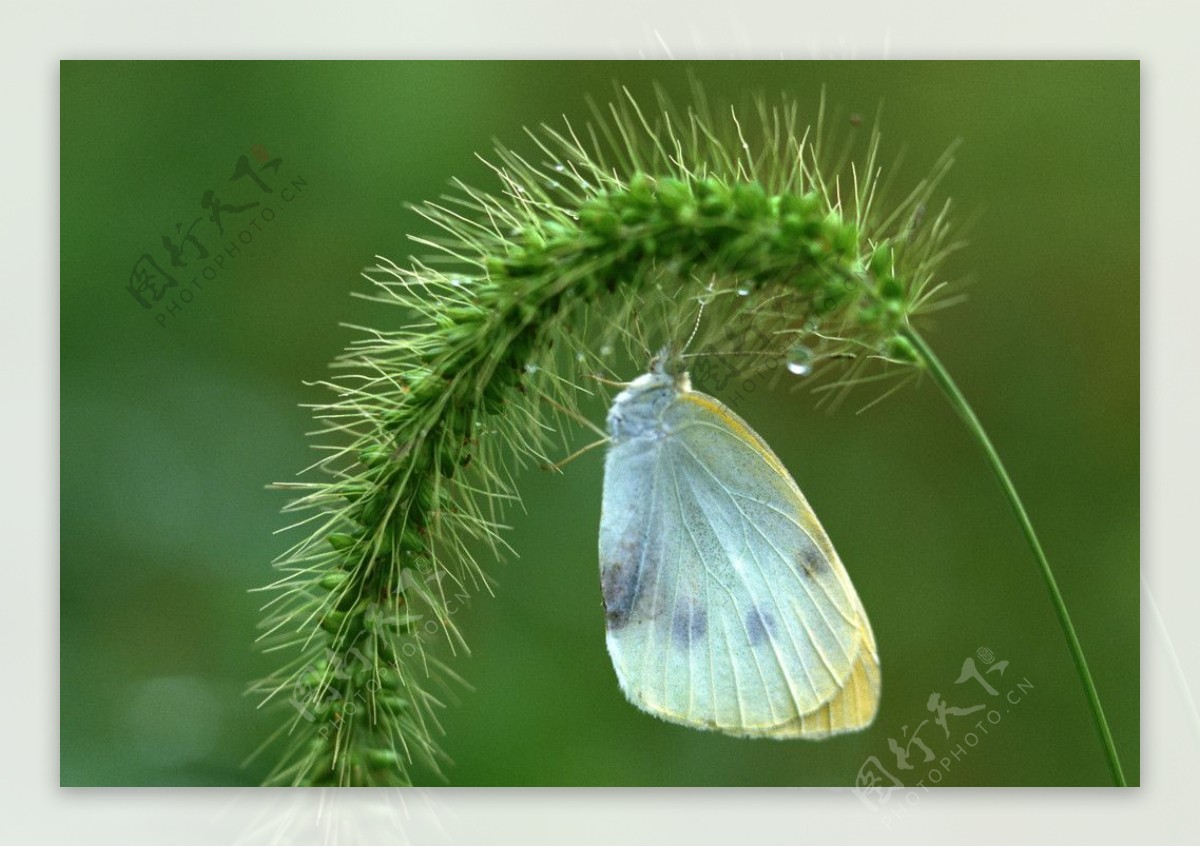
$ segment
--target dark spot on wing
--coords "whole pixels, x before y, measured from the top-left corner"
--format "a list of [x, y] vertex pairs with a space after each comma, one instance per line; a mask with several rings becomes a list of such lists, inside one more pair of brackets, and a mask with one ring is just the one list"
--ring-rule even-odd
[[606, 614], [606, 625], [609, 630], [623, 627], [628, 621], [639, 594], [639, 574], [643, 569], [650, 573], [657, 565], [653, 554], [634, 541], [626, 541], [620, 545], [615, 555], [601, 562], [601, 577], [603, 601]]
[[800, 543], [796, 556], [797, 563], [803, 572], [810, 578], [823, 571], [828, 566], [824, 555], [812, 541], [805, 537]]
[[672, 633], [677, 644], [683, 647], [689, 647], [693, 641], [704, 636], [707, 626], [705, 609], [688, 600], [684, 600], [676, 607], [672, 622]]
[[755, 607], [746, 614], [745, 621], [748, 638], [751, 646], [757, 646], [769, 640], [775, 634], [775, 620], [770, 613]]

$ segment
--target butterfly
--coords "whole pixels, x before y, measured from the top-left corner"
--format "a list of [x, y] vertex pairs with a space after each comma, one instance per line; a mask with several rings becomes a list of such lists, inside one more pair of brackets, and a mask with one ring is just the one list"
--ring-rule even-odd
[[878, 710], [881, 673], [874, 635], [861, 602], [842, 563], [805, 497], [773, 451], [741, 418], [717, 400], [693, 389], [679, 358], [663, 353], [616, 397], [607, 418], [610, 441], [605, 463], [599, 550], [607, 645], [621, 689], [635, 706], [666, 721], [735, 736], [814, 739], [868, 727]]

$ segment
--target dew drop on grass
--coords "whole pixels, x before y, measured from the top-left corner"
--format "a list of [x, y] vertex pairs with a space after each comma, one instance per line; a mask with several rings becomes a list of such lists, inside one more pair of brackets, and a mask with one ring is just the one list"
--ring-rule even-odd
[[744, 297], [750, 295], [750, 290], [749, 286], [745, 285], [740, 285], [736, 290], [738, 296]]
[[807, 376], [812, 372], [814, 356], [812, 350], [804, 345], [794, 345], [789, 352], [786, 366], [788, 371], [793, 374], [799, 376]]

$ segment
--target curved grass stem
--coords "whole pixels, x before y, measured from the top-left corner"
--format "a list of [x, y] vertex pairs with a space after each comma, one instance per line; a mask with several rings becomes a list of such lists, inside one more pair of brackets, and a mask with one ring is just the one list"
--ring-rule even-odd
[[955, 382], [923, 338], [910, 327], [905, 326], [898, 331], [915, 349], [922, 363], [966, 425], [985, 453], [986, 457], [1015, 513], [1022, 530], [1038, 564], [1056, 614], [1066, 639], [1104, 747], [1114, 784], [1123, 787], [1127, 785], [1109, 726], [1092, 676], [1074, 626], [1046, 556], [1019, 495], [1000, 457], [978, 418]]

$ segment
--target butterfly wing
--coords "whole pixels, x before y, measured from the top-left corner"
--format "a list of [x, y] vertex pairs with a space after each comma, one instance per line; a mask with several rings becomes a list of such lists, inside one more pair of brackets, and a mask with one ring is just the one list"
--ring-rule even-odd
[[739, 418], [712, 397], [682, 391], [663, 414], [663, 437], [630, 440], [612, 447], [607, 460], [600, 544], [608, 646], [623, 691], [641, 709], [673, 722], [745, 736], [818, 737], [868, 726], [877, 709], [880, 680], [874, 638], [861, 604], [834, 549], [797, 486], [769, 447]]

